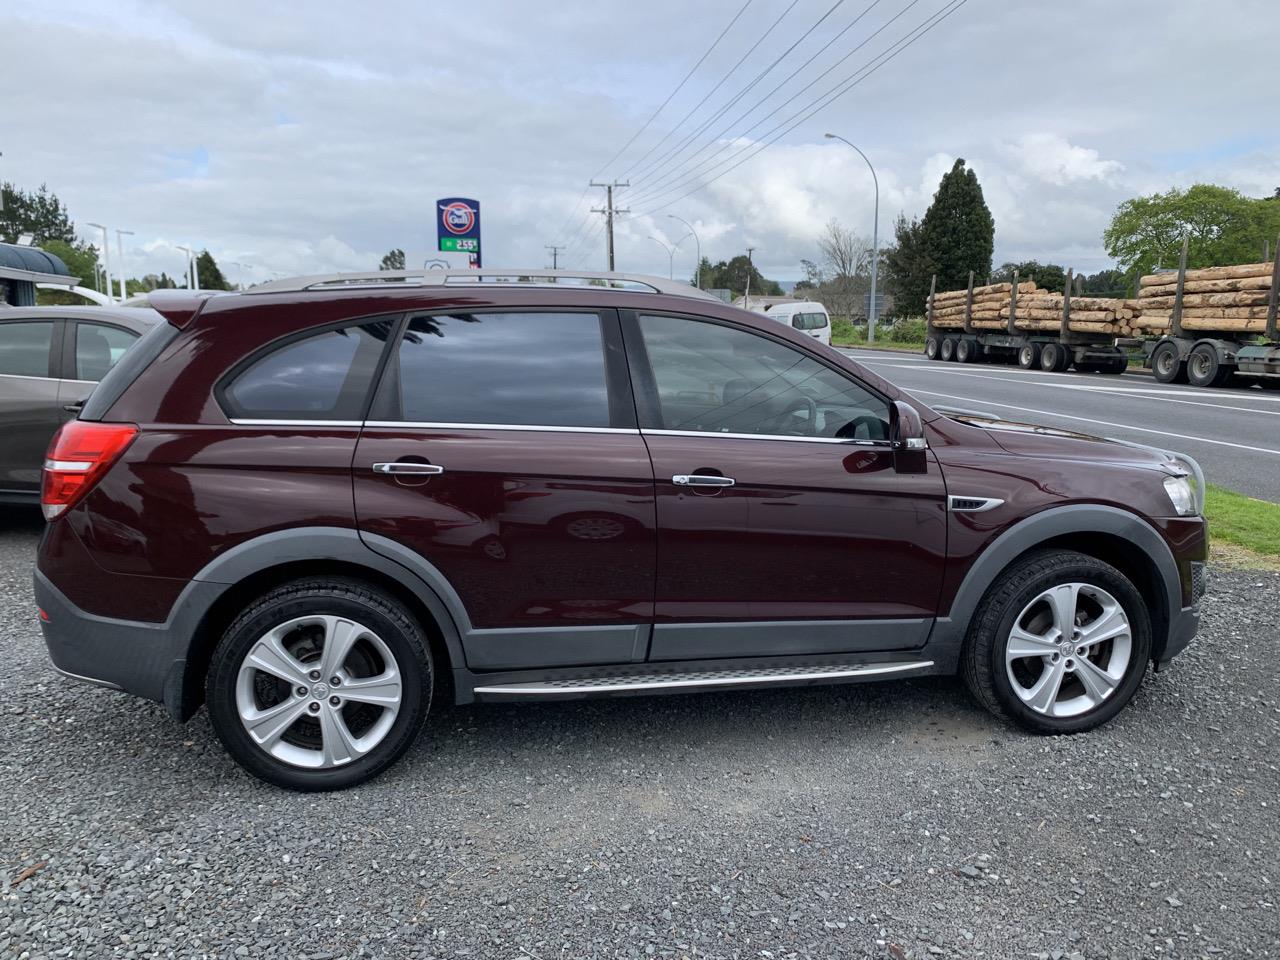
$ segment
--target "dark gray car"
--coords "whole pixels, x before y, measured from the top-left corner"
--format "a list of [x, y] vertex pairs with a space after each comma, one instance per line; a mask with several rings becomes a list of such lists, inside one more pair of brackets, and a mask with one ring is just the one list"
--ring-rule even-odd
[[0, 451], [0, 502], [36, 502], [39, 498], [42, 462], [50, 439], [60, 425], [75, 416], [79, 405], [139, 336], [160, 320], [152, 309], [88, 306], [0, 307]]

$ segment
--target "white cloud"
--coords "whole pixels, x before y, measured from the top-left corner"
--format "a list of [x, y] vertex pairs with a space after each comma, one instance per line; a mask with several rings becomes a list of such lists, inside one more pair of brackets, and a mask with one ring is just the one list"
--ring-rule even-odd
[[1060, 186], [1076, 181], [1089, 180], [1112, 182], [1125, 168], [1119, 161], [1102, 159], [1098, 149], [1072, 144], [1056, 133], [1025, 133], [1005, 146], [1005, 152], [1021, 171], [1032, 177], [1047, 183]]
[[[766, 275], [794, 279], [830, 217], [869, 235], [875, 196], [863, 158], [822, 132], [840, 132], [868, 152], [880, 179], [880, 234], [888, 240], [896, 214], [920, 215], [957, 156], [976, 169], [997, 223], [996, 260], [1036, 258], [1093, 270], [1106, 264], [1100, 235], [1117, 203], [1129, 196], [1210, 178], [1262, 195], [1280, 184], [1280, 137], [1256, 122], [1270, 112], [1270, 56], [1280, 39], [1280, 23], [1265, 0], [1223, 0], [1215, 6], [1097, 0], [1038, 5], [1035, 43], [1000, 5], [967, 4], [941, 27], [754, 158], [728, 171], [724, 161], [854, 69], [879, 46], [836, 63], [906, 3], [886, 2], [738, 125], [730, 124], [857, 15], [843, 9], [671, 160], [649, 173], [637, 161], [692, 108], [694, 116], [644, 162], [661, 157], [744, 87], [831, 5], [825, 0], [804, 0], [701, 108], [696, 105], [790, 2], [759, 0], [634, 146], [610, 162], [720, 31], [730, 14], [718, 5], [659, 0], [553, 6], [496, 0], [483, 8], [391, 0], [368, 7], [324, 0], [297, 7], [253, 2], [12, 0], [0, 9], [0, 60], [12, 76], [30, 78], [30, 94], [0, 97], [0, 177], [30, 188], [47, 181], [80, 223], [92, 220], [137, 231], [124, 256], [130, 273], [182, 270], [176, 242], [207, 246], [221, 261], [251, 263], [250, 277], [374, 267], [386, 249], [402, 247], [413, 264], [433, 255], [435, 198], [462, 194], [482, 201], [486, 265], [543, 265], [548, 243], [568, 244], [568, 266], [603, 266], [599, 190], [582, 191], [591, 176], [632, 180], [618, 198], [635, 213], [617, 226], [619, 268], [665, 273], [668, 257], [648, 236], [672, 243], [685, 234], [670, 212], [695, 224], [706, 256], [725, 259], [752, 245]], [[725, 174], [690, 196], [660, 189], [663, 175], [679, 183], [684, 160], [705, 142], [710, 171]], [[679, 274], [691, 273], [695, 246], [687, 239], [675, 256]], [[828, 67], [833, 72], [789, 105], [786, 101]], [[732, 141], [710, 142], [726, 126]]]

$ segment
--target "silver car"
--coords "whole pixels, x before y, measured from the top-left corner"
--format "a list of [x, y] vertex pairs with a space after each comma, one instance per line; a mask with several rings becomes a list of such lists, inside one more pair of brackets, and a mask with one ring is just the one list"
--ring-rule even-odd
[[0, 503], [35, 502], [39, 500], [42, 463], [51, 437], [62, 423], [72, 418], [97, 383], [141, 335], [162, 319], [152, 309], [84, 306], [0, 307], [0, 451]]

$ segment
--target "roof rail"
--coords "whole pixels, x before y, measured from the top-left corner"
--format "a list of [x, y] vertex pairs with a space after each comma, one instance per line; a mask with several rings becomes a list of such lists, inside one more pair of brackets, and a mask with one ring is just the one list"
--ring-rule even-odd
[[609, 272], [593, 272], [558, 270], [497, 269], [426, 269], [399, 271], [378, 271], [320, 275], [289, 278], [265, 283], [246, 290], [245, 295], [268, 294], [342, 288], [378, 286], [470, 286], [493, 284], [545, 287], [571, 286], [716, 299], [713, 295], [682, 282], [644, 275]]

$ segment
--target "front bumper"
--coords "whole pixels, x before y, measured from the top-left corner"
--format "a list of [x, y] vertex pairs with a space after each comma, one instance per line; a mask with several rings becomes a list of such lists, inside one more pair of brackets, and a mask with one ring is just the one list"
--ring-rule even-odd
[[192, 582], [176, 603], [169, 619], [161, 624], [100, 617], [81, 610], [37, 570], [34, 577], [35, 600], [46, 616], [39, 621], [53, 667], [63, 675], [164, 703], [174, 717], [184, 721], [190, 713], [184, 685], [189, 648], [198, 622], [223, 588], [220, 584]]

